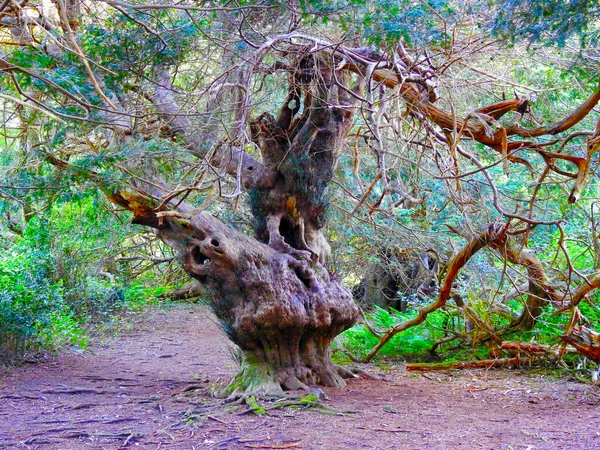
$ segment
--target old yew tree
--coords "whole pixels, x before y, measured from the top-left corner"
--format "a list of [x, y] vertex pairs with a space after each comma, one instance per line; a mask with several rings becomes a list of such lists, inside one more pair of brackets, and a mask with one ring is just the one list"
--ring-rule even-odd
[[[569, 337], [584, 314], [580, 310], [600, 283], [600, 253], [596, 171], [600, 146], [597, 9], [580, 1], [586, 20], [560, 20], [562, 2], [406, 0], [372, 2], [68, 0], [6, 0], [0, 2], [0, 101], [3, 117], [0, 186], [3, 249], [13, 252], [35, 223], [41, 240], [27, 272], [37, 274], [31, 289], [48, 289], [41, 311], [60, 297], [78, 310], [77, 287], [94, 280], [137, 275], [127, 266], [138, 259], [145, 228], [171, 249], [187, 274], [201, 284], [229, 339], [241, 349], [242, 363], [226, 393], [233, 397], [246, 394], [274, 395], [315, 385], [342, 386], [353, 371], [331, 361], [333, 339], [363, 320], [376, 341], [358, 360], [369, 361], [399, 333], [424, 322], [433, 311], [454, 311], [437, 346], [454, 340], [502, 347], [506, 337], [536, 329], [541, 319], [554, 324]], [[53, 216], [68, 217], [73, 202], [93, 196], [89, 218], [98, 207], [111, 217], [111, 235], [103, 244], [58, 247], [46, 232]], [[355, 301], [413, 312], [384, 331], [370, 326]], [[0, 311], [7, 325], [25, 316], [9, 315], [26, 294], [10, 294], [19, 261], [1, 268], [6, 290]], [[154, 244], [145, 253], [155, 266], [171, 259]], [[71, 277], [84, 263], [79, 248], [96, 267], [85, 275]], [[87, 224], [84, 219], [61, 231], [62, 239]], [[120, 244], [130, 252], [109, 253]], [[0, 336], [10, 336], [11, 328], [6, 325]], [[559, 358], [567, 348], [557, 344]]]

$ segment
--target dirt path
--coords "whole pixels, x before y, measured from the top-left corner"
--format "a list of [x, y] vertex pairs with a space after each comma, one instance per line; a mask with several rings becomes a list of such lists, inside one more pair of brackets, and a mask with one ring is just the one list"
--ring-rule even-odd
[[228, 381], [235, 368], [226, 341], [206, 309], [196, 306], [178, 306], [168, 310], [157, 310], [140, 319], [133, 331], [105, 345], [98, 345], [83, 354], [64, 354], [38, 365], [31, 365], [0, 376], [0, 448], [79, 449], [116, 449], [124, 447], [146, 449], [237, 449], [262, 448], [335, 449], [600, 449], [600, 389], [576, 383], [527, 376], [511, 371], [479, 371], [421, 376], [406, 373], [400, 366], [383, 374], [387, 381], [352, 380], [345, 389], [326, 389], [326, 404], [339, 411], [327, 414], [314, 410], [281, 409], [264, 416], [226, 412], [227, 408], [209, 396], [208, 387]]

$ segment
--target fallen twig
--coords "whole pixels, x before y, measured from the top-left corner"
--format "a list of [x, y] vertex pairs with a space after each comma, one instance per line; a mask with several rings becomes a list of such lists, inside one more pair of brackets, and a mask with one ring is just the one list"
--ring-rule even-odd
[[71, 410], [77, 410], [81, 409], [90, 408], [97, 406], [100, 406], [100, 404], [94, 403], [82, 403], [84, 404], [79, 404], [71, 407], [67, 407], [66, 409]]
[[219, 419], [216, 417], [209, 415], [206, 417], [211, 420], [215, 421], [222, 424], [231, 424], [231, 422], [229, 422]]
[[121, 448], [125, 448], [130, 442], [131, 440], [135, 438], [135, 435], [132, 433], [131, 433], [124, 442], [121, 447]]
[[234, 437], [228, 438], [215, 443], [209, 446], [208, 448], [217, 448], [225, 444], [227, 444], [231, 442], [239, 440], [239, 437], [235, 436]]
[[398, 429], [394, 430], [395, 429], [376, 428], [362, 427], [358, 427], [356, 428], [361, 429], [373, 431], [382, 432], [401, 433], [409, 433], [412, 431], [408, 430], [402, 430]]
[[66, 388], [52, 389], [41, 391], [41, 393], [48, 394], [96, 394], [101, 395], [106, 393], [108, 391], [91, 388], [75, 387], [73, 388]]
[[12, 394], [8, 394], [6, 395], [0, 396], [0, 399], [26, 399], [39, 400], [39, 399], [46, 400], [42, 397], [35, 396], [29, 395], [24, 395], [26, 394], [20, 395]]

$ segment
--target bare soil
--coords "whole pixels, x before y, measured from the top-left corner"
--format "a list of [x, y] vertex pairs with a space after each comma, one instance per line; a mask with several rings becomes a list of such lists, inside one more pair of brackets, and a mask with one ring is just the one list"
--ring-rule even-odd
[[227, 340], [206, 307], [179, 305], [168, 309], [156, 309], [138, 319], [131, 331], [105, 344], [96, 344], [87, 352], [66, 352], [42, 362], [0, 373], [0, 448], [54, 449], [246, 449], [250, 448], [349, 449], [600, 449], [600, 389], [589, 385], [531, 375], [512, 370], [469, 371], [420, 375], [406, 372], [401, 364], [384, 371], [370, 365], [366, 370], [384, 377], [380, 381], [361, 379], [351, 380], [346, 388], [325, 389], [327, 409], [309, 408], [278, 408], [260, 416], [248, 412], [246, 404], [225, 404], [209, 394], [218, 384], [226, 384], [236, 369]]

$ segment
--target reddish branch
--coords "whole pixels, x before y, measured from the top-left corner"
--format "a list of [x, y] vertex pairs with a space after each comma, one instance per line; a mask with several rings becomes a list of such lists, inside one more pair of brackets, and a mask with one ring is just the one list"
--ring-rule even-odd
[[[600, 85], [590, 97], [572, 113], [558, 122], [548, 126], [528, 129], [516, 124], [494, 132], [493, 136], [489, 136], [484, 125], [475, 121], [470, 117], [462, 119], [441, 109], [428, 100], [414, 85], [402, 81], [402, 75], [388, 69], [378, 69], [373, 71], [372, 75], [375, 80], [391, 88], [398, 87], [400, 92], [407, 104], [444, 129], [452, 131], [456, 129], [463, 130], [464, 134], [479, 142], [497, 150], [501, 148], [504, 136], [533, 137], [538, 137], [546, 135], [555, 135], [571, 128], [585, 118], [600, 101]], [[528, 107], [528, 100], [516, 98], [477, 109], [476, 112], [496, 120], [509, 112], [524, 112]], [[537, 148], [539, 144], [529, 141], [516, 141], [508, 144], [510, 150], [527, 147]], [[355, 64], [351, 64], [350, 69], [365, 75], [364, 68]]]
[[468, 243], [451, 261], [448, 266], [445, 278], [436, 301], [419, 310], [416, 317], [397, 324], [380, 337], [380, 341], [369, 353], [364, 359], [364, 362], [368, 362], [378, 353], [381, 348], [391, 340], [393, 336], [400, 332], [420, 324], [424, 322], [429, 314], [443, 307], [451, 295], [452, 286], [461, 269], [478, 251], [487, 246], [498, 241], [504, 237], [506, 232], [506, 224], [495, 223], [489, 226], [487, 230]]
[[518, 357], [514, 357], [507, 359], [494, 359], [475, 361], [456, 362], [446, 363], [429, 364], [425, 363], [409, 364], [406, 365], [406, 371], [428, 371], [451, 370], [468, 369], [485, 368], [518, 366], [523, 359]]
[[600, 363], [600, 333], [594, 331], [586, 327], [581, 326], [572, 330], [570, 334], [560, 336], [564, 342], [572, 345], [583, 355], [591, 359], [597, 363]]
[[[525, 113], [529, 107], [528, 100], [517, 98], [504, 101], [478, 109], [464, 118], [460, 118], [438, 107], [430, 99], [432, 95], [417, 84], [409, 81], [413, 67], [394, 65], [384, 60], [370, 60], [355, 49], [339, 47], [334, 51], [325, 47], [322, 51], [340, 55], [346, 62], [346, 66], [351, 70], [393, 89], [397, 89], [407, 105], [411, 113], [421, 120], [426, 119], [436, 124], [448, 133], [459, 131], [458, 139], [463, 136], [477, 141], [499, 152], [510, 161], [519, 162], [531, 167], [530, 163], [512, 154], [517, 150], [531, 148], [540, 154], [550, 169], [564, 175], [576, 178], [575, 182], [568, 199], [570, 204], [577, 201], [589, 175], [591, 158], [599, 150], [600, 142], [598, 129], [588, 141], [586, 157], [579, 157], [546, 151], [543, 147], [551, 144], [527, 140], [508, 140], [512, 137], [531, 138], [558, 134], [568, 130], [583, 120], [600, 101], [600, 86], [574, 111], [559, 121], [550, 125], [529, 129], [517, 123], [510, 126], [502, 126], [497, 120], [509, 112]], [[572, 174], [556, 168], [554, 161], [558, 159], [569, 161], [577, 167], [577, 174]], [[496, 130], [492, 131], [491, 125], [495, 126]]]
[[[500, 349], [515, 353], [522, 353], [520, 352], [531, 354], [544, 355], [559, 356], [560, 353], [560, 349], [552, 346], [540, 344], [532, 342], [506, 341], [501, 343]], [[573, 353], [574, 349], [571, 348], [569, 353]]]
[[552, 302], [556, 305], [560, 304], [562, 299], [558, 292], [551, 286], [548, 278], [540, 260], [534, 252], [524, 248], [520, 249], [510, 242], [505, 235], [501, 239], [492, 243], [491, 247], [497, 251], [503, 259], [513, 264], [523, 266], [527, 271], [529, 284], [526, 304], [521, 314], [511, 322], [511, 327], [517, 327], [525, 329], [532, 329], [535, 325], [537, 319], [541, 314], [543, 305], [547, 302]]

